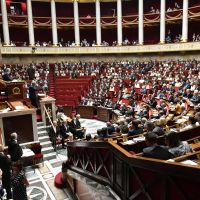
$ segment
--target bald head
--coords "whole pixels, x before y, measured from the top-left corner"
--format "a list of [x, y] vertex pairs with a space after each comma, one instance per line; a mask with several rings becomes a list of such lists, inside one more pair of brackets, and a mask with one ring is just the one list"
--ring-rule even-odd
[[18, 133], [15, 132], [11, 133], [10, 138], [16, 140], [17, 140], [18, 135], [16, 134]]

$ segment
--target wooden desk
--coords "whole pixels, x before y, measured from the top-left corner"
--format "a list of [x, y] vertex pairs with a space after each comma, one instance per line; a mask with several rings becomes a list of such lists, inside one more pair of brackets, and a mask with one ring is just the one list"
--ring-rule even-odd
[[113, 123], [117, 122], [119, 118], [119, 116], [120, 116], [122, 115], [118, 112], [114, 110], [112, 110], [111, 113], [111, 118]]
[[14, 110], [29, 110], [29, 108], [21, 101], [9, 101], [10, 104]]
[[194, 143], [190, 144], [190, 145], [194, 151], [200, 150], [200, 142], [196, 143]]
[[110, 114], [112, 110], [112, 109], [107, 108], [103, 107], [98, 107], [97, 110], [97, 115], [99, 120], [107, 122], [108, 121], [110, 121]]
[[94, 115], [94, 110], [95, 110], [94, 106], [77, 106], [77, 113], [81, 115], [82, 118], [85, 118], [92, 119]]

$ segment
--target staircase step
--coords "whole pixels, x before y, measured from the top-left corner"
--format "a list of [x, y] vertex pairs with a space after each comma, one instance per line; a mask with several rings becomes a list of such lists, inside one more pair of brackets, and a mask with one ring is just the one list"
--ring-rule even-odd
[[38, 140], [41, 142], [45, 142], [49, 141], [49, 136], [42, 136], [40, 137], [39, 135]]
[[44, 122], [37, 122], [37, 127], [39, 127], [44, 126]]
[[50, 147], [48, 147], [42, 148], [42, 153], [44, 154], [48, 154], [54, 152], [55, 152], [52, 146]]
[[38, 131], [42, 131], [46, 130], [46, 126], [42, 125], [44, 126], [39, 126], [37, 127]]
[[42, 131], [38, 131], [38, 135], [39, 137], [44, 136], [48, 136], [48, 134], [46, 130], [44, 131], [43, 129]]
[[42, 147], [42, 148], [51, 147], [52, 147], [52, 144], [50, 140], [48, 141], [42, 142], [40, 143]]
[[51, 152], [53, 153], [44, 154], [44, 160], [51, 160], [56, 158], [56, 152]]

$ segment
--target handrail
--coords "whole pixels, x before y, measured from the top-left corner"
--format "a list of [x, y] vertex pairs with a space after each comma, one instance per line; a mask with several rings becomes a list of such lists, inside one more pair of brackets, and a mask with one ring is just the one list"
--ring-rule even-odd
[[55, 126], [54, 126], [52, 121], [47, 110], [45, 104], [43, 107], [45, 111], [45, 113], [46, 113], [51, 125], [52, 126], [55, 133], [56, 133], [56, 131]]

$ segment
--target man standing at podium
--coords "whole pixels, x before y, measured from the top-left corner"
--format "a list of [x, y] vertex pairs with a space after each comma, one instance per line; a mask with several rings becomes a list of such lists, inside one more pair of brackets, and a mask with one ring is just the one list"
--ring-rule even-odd
[[34, 107], [38, 108], [38, 98], [36, 85], [35, 81], [32, 81], [31, 85], [29, 87], [29, 96], [31, 103]]

